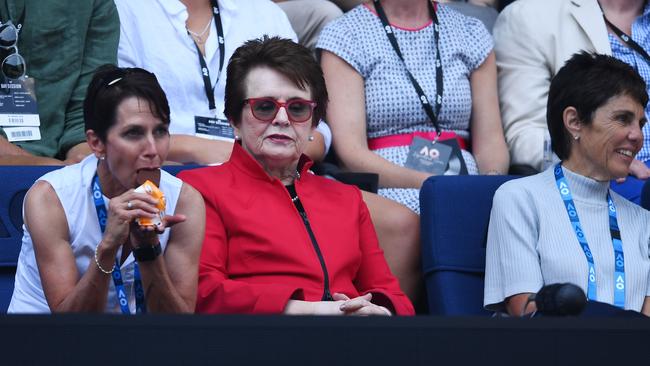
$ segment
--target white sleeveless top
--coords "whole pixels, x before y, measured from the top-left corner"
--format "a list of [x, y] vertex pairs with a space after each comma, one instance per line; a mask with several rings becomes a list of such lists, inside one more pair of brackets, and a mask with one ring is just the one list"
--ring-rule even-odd
[[[54, 189], [63, 207], [67, 220], [71, 247], [80, 279], [91, 263], [94, 267], [94, 249], [101, 242], [102, 236], [92, 195], [92, 181], [96, 171], [97, 159], [93, 154], [78, 163], [48, 173], [38, 179], [49, 182]], [[7, 313], [49, 313], [50, 309], [45, 298], [35, 257], [31, 235], [24, 224], [21, 252], [19, 256], [14, 291]], [[165, 195], [167, 206], [166, 211], [168, 215], [174, 213], [183, 182], [162, 170], [160, 186]], [[134, 268], [134, 256], [131, 253], [120, 267], [122, 274], [131, 312], [135, 312], [135, 299], [133, 286]], [[107, 305], [105, 312], [121, 313], [112, 279], [109, 284]], [[159, 238], [164, 253], [169, 237], [169, 228]], [[121, 248], [116, 255], [118, 259], [121, 255]], [[108, 208], [108, 199], [104, 198]]]

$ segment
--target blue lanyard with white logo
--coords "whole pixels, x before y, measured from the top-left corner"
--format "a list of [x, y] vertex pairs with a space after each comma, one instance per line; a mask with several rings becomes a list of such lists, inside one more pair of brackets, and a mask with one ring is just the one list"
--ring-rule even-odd
[[[566, 210], [579, 243], [588, 261], [588, 299], [592, 301], [597, 301], [597, 293], [595, 263], [580, 222], [576, 208], [574, 204], [568, 183], [562, 171], [561, 162], [554, 167], [554, 172], [557, 186], [565, 206]], [[625, 301], [625, 280], [624, 257], [622, 242], [618, 225], [615, 205], [608, 190], [607, 196], [610, 231], [615, 257], [614, 290], [614, 305], [624, 309]]]
[[[92, 185], [93, 197], [101, 230], [103, 234], [105, 232], [107, 217], [107, 212], [102, 193], [101, 188], [97, 174], [95, 174]], [[130, 314], [130, 310], [128, 306], [128, 299], [124, 289], [124, 285], [119, 263], [118, 259], [116, 258], [114, 270], [112, 276], [120, 307], [123, 314]], [[136, 303], [136, 313], [146, 313], [146, 306], [141, 278], [138, 265], [134, 262], [134, 288]]]

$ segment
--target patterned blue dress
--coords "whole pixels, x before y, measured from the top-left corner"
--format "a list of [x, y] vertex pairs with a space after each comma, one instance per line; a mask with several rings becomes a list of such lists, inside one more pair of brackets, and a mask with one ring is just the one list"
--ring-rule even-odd
[[[332, 52], [348, 63], [363, 77], [365, 86], [367, 135], [371, 138], [421, 131], [436, 131], [420, 104], [415, 89], [409, 80], [403, 64], [391, 46], [376, 13], [365, 5], [360, 5], [329, 24], [320, 35], [317, 48]], [[439, 118], [441, 129], [451, 131], [468, 140], [472, 102], [469, 78], [472, 72], [484, 62], [493, 47], [492, 37], [479, 20], [465, 16], [446, 6], [438, 4], [438, 14], [441, 38], [439, 45], [443, 69], [443, 103]], [[436, 52], [433, 26], [432, 22], [419, 29], [406, 29], [392, 26], [407, 65], [426, 93], [430, 100], [434, 100], [436, 89], [434, 61]], [[419, 189], [381, 188], [378, 194], [402, 203], [419, 214]], [[398, 165], [405, 164], [409, 146], [400, 146], [373, 150], [380, 156]], [[462, 151], [470, 174], [478, 173], [475, 161], [469, 152]]]

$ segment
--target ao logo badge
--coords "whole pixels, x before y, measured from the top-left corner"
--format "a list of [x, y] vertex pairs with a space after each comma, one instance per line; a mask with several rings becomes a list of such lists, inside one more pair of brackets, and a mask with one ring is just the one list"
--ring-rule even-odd
[[577, 216], [577, 212], [575, 208], [572, 203], [567, 203], [566, 207], [569, 215], [571, 218], [575, 218]]
[[421, 95], [420, 98], [421, 99], [421, 103], [427, 105], [425, 104], [429, 104], [429, 102], [426, 96], [425, 95]]
[[435, 160], [439, 158], [440, 154], [439, 150], [433, 147], [429, 147], [425, 146], [420, 149], [419, 154], [428, 158]]
[[128, 300], [126, 294], [122, 285], [122, 276], [121, 271], [117, 270], [115, 270], [112, 274], [113, 279], [116, 284], [116, 290], [119, 303], [121, 307], [129, 306], [128, 305]]
[[[624, 266], [624, 262], [623, 255], [621, 253], [617, 253], [616, 258], [616, 266], [618, 267], [622, 267]], [[617, 281], [618, 283], [618, 278]], [[620, 276], [619, 277], [620, 279]]]
[[391, 29], [390, 25], [386, 25], [385, 28], [386, 33], [388, 34], [392, 33], [392, 29]]
[[208, 70], [205, 66], [204, 68], [203, 66], [202, 71], [203, 76], [206, 76], [207, 78], [208, 74]]
[[617, 290], [624, 290], [625, 286], [623, 276], [619, 275], [616, 279], [616, 285], [615, 285]]
[[560, 185], [560, 193], [564, 196], [570, 195], [569, 194], [570, 192], [568, 186], [565, 182], [561, 182]]
[[[572, 222], [572, 225], [577, 236], [580, 241], [584, 241], [585, 237], [585, 236], [580, 224], [577, 222]], [[574, 216], [575, 218], [575, 215]]]
[[[94, 183], [93, 195], [93, 199], [97, 202], [98, 202], [103, 199], [99, 185], [96, 183]], [[105, 210], [99, 210], [98, 213], [98, 217], [101, 227], [105, 227], [106, 226], [107, 218], [107, 214]]]
[[590, 266], [589, 273], [589, 280], [591, 283], [595, 283], [596, 280], [595, 275], [595, 270], [593, 266]]
[[[126, 297], [126, 295], [123, 289], [120, 289], [118, 292], [118, 297], [120, 306], [128, 306], [128, 301]], [[116, 273], [115, 271], [114, 273]]]

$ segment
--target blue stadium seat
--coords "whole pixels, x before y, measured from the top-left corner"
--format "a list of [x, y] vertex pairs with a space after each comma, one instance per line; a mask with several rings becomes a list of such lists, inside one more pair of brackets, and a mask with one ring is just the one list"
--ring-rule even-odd
[[650, 179], [648, 179], [644, 184], [642, 189], [640, 201], [640, 205], [647, 210], [650, 210]]
[[[0, 313], [6, 313], [13, 291], [17, 260], [20, 252], [23, 229], [22, 204], [26, 192], [39, 177], [50, 171], [59, 167], [29, 166], [0, 166], [1, 187], [0, 192]], [[175, 175], [181, 170], [194, 168], [197, 166], [169, 166], [164, 169]]]
[[423, 271], [425, 277], [430, 315], [490, 315], [483, 308], [483, 295], [485, 260], [485, 247], [487, 231], [494, 192], [502, 183], [517, 177], [513, 176], [441, 176], [429, 178], [425, 181], [420, 192], [421, 231]]
[[0, 189], [0, 313], [5, 313], [13, 291], [15, 272], [21, 245], [23, 220], [22, 213], [22, 206], [24, 195], [36, 179], [48, 172], [57, 168], [48, 166], [0, 166], [0, 173], [2, 189]]

